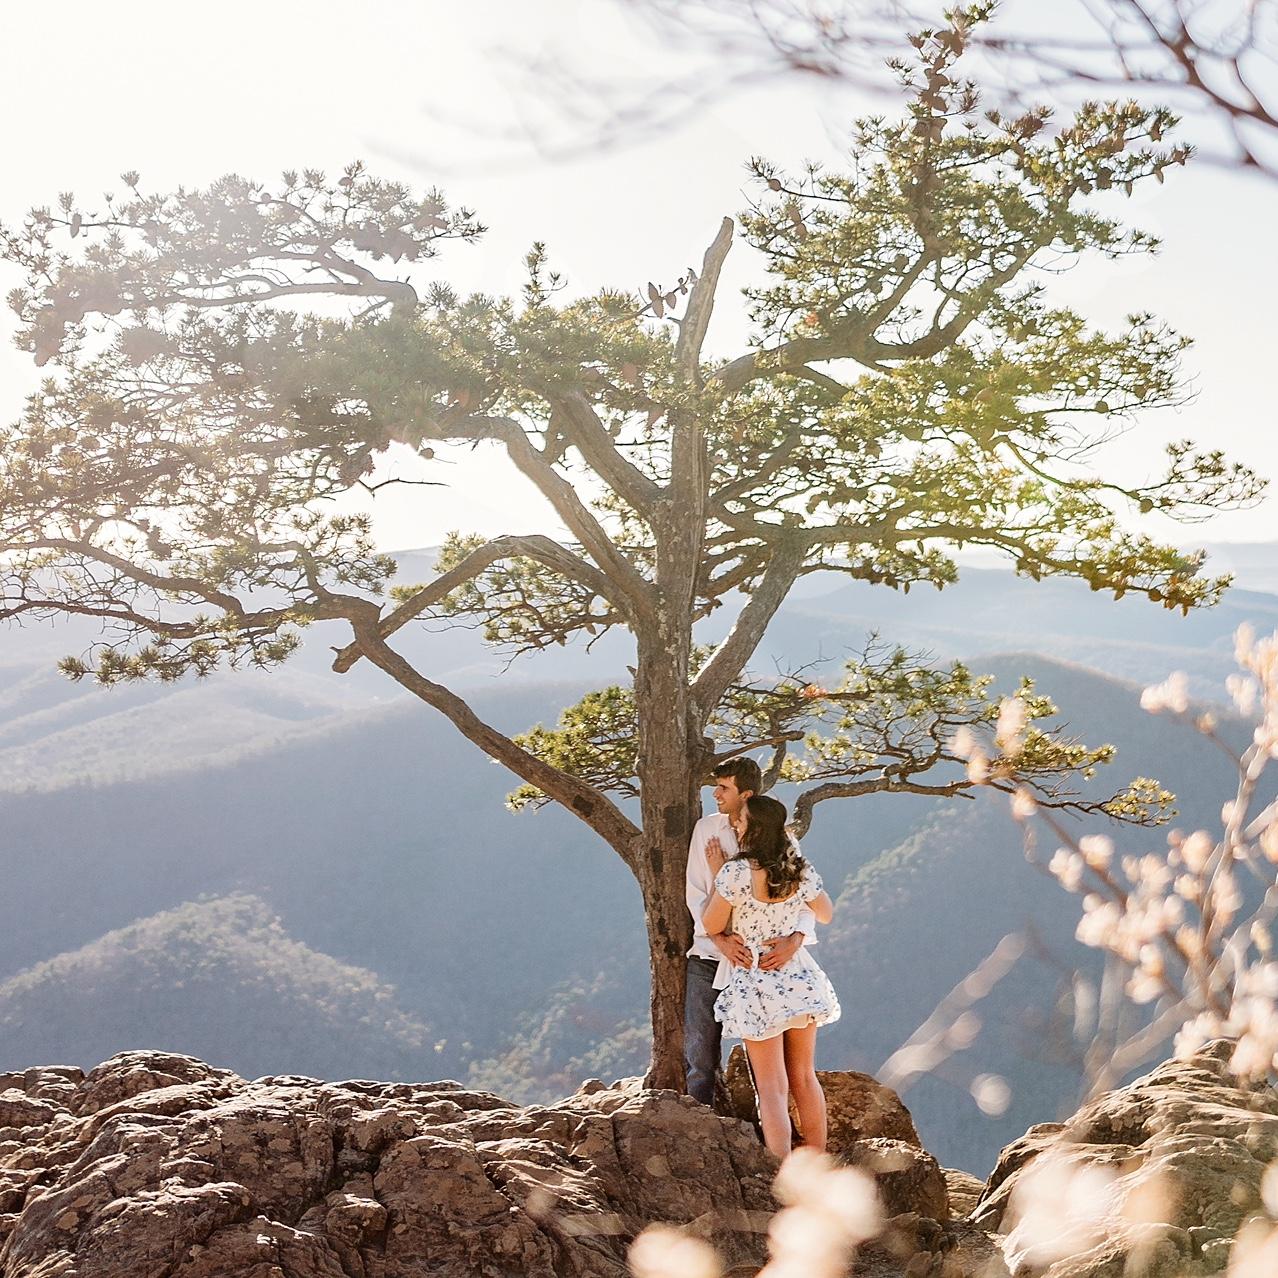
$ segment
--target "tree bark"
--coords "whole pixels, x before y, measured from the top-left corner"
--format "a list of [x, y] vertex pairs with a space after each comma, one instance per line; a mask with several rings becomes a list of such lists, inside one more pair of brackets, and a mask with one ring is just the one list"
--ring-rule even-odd
[[657, 602], [655, 625], [638, 633], [635, 685], [642, 834], [636, 872], [644, 895], [651, 963], [653, 1052], [647, 1085], [684, 1089], [683, 1018], [687, 950], [691, 942], [693, 923], [686, 905], [685, 878], [690, 833], [700, 814], [700, 789], [711, 755], [703, 736], [690, 685], [693, 613], [704, 532], [705, 462], [698, 422], [692, 416], [681, 425], [674, 450], [679, 481], [672, 485], [671, 501], [652, 520], [656, 549], [654, 573]]
[[[645, 1085], [683, 1091], [685, 1086], [683, 1019], [686, 973], [686, 952], [692, 940], [692, 921], [687, 908], [684, 886], [684, 869], [687, 853], [687, 839], [678, 837], [645, 846], [643, 858], [647, 868], [639, 881], [644, 900], [650, 965], [650, 1012], [652, 1035], [652, 1052]], [[686, 802], [677, 805], [681, 814], [688, 812]]]
[[686, 904], [685, 877], [690, 833], [700, 814], [701, 773], [706, 762], [690, 737], [690, 696], [687, 678], [687, 652], [690, 647], [690, 626], [684, 643], [676, 642], [666, 651], [640, 657], [635, 683], [638, 718], [643, 836], [634, 868], [644, 899], [651, 973], [651, 1019], [653, 1043], [647, 1086], [684, 1090], [683, 1019], [687, 952], [692, 940], [693, 923]]

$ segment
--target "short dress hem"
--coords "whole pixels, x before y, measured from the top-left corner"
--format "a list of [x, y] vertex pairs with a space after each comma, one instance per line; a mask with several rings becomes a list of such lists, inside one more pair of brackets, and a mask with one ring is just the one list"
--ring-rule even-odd
[[824, 1025], [837, 1021], [842, 1013], [838, 999], [826, 975], [804, 946], [781, 968], [771, 972], [758, 969], [758, 957], [767, 939], [795, 931], [800, 908], [824, 890], [820, 877], [810, 865], [805, 867], [798, 889], [783, 901], [759, 901], [753, 894], [749, 861], [738, 858], [722, 866], [715, 880], [716, 891], [733, 906], [733, 929], [752, 950], [753, 960], [750, 968], [732, 966], [713, 1009], [725, 1032], [741, 1039], [763, 1041], [808, 1024]]

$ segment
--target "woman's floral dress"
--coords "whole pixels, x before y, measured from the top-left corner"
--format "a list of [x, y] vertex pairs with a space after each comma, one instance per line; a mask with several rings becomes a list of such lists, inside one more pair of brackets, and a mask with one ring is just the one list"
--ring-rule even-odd
[[782, 901], [762, 901], [753, 896], [751, 864], [745, 858], [728, 861], [716, 874], [715, 889], [733, 907], [732, 928], [752, 951], [752, 964], [749, 968], [734, 966], [722, 959], [715, 983], [721, 990], [713, 1011], [727, 1033], [744, 1039], [759, 1040], [775, 1037], [786, 1029], [814, 1023], [820, 1025], [834, 1022], [842, 1015], [838, 999], [826, 975], [804, 946], [781, 968], [771, 972], [757, 968], [758, 958], [767, 940], [795, 932], [801, 907], [824, 890], [821, 878], [809, 864], [805, 867], [797, 890]]

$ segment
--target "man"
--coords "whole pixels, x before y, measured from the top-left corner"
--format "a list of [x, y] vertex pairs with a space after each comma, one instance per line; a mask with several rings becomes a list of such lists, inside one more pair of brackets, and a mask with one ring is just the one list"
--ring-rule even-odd
[[[714, 1016], [714, 1005], [718, 992], [713, 986], [721, 957], [739, 966], [750, 966], [752, 954], [741, 938], [729, 932], [708, 936], [701, 920], [715, 880], [707, 856], [707, 847], [716, 839], [724, 857], [734, 857], [739, 850], [733, 825], [748, 798], [761, 790], [762, 778], [758, 763], [742, 756], [714, 768], [716, 813], [702, 818], [693, 829], [686, 873], [686, 898], [694, 923], [694, 942], [688, 953], [685, 1011], [685, 1056], [687, 1093], [704, 1104], [713, 1105], [716, 1075], [721, 1063], [721, 1026]], [[758, 963], [765, 971], [782, 967], [803, 945], [815, 943], [815, 920], [806, 906], [800, 915], [799, 929], [787, 937], [771, 938]]]

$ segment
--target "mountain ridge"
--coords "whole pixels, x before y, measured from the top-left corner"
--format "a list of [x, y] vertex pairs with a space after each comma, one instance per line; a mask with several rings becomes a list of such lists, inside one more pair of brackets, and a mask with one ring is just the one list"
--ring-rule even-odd
[[[194, 686], [99, 689], [61, 683], [30, 644], [0, 660], [0, 848], [6, 891], [0, 897], [0, 980], [93, 943], [116, 929], [206, 900], [246, 893], [279, 918], [286, 935], [326, 961], [362, 970], [395, 993], [395, 1006], [442, 1042], [450, 1071], [525, 1097], [547, 1097], [575, 1070], [602, 1076], [635, 1073], [646, 1054], [647, 961], [638, 891], [618, 859], [562, 810], [514, 816], [502, 804], [517, 780], [471, 746], [445, 721], [361, 662], [344, 681], [330, 674], [326, 636], [312, 631], [299, 657], [271, 674], [219, 675]], [[1054, 957], [1022, 963], [980, 1009], [987, 1032], [944, 1078], [917, 1083], [920, 1128], [951, 1163], [979, 1166], [1015, 1123], [1054, 1116], [1075, 1097], [1077, 1065], [1021, 1059], [1025, 1051], [1069, 1049], [1053, 1036], [1059, 966], [1092, 962], [1072, 938], [1078, 903], [1028, 866], [1003, 800], [954, 806], [903, 794], [822, 806], [804, 848], [844, 899], [820, 955], [847, 994], [844, 1023], [821, 1036], [828, 1063], [874, 1070], [1004, 933], [1032, 924]], [[1227, 769], [1192, 733], [1138, 711], [1139, 687], [1188, 665], [1195, 692], [1214, 691], [1231, 664], [1233, 626], [1247, 611], [1264, 625], [1278, 598], [1253, 595], [1186, 628], [1145, 601], [1132, 601], [1133, 631], [1111, 623], [1114, 608], [1071, 582], [1046, 590], [1001, 574], [980, 575], [952, 593], [900, 596], [840, 581], [792, 600], [766, 636], [757, 665], [825, 656], [828, 670], [877, 623], [888, 640], [936, 638], [937, 661], [961, 656], [1007, 691], [1023, 671], [1062, 706], [1062, 719], [1091, 744], [1115, 740], [1120, 756], [1096, 784], [1115, 790], [1134, 774], [1152, 774], [1182, 792], [1185, 821], [1210, 827], [1231, 784]], [[573, 648], [493, 674], [502, 665], [470, 632], [404, 636], [405, 651], [462, 675], [475, 710], [507, 733], [554, 721], [560, 708], [591, 687], [626, 675], [620, 639], [588, 660]], [[986, 1119], [965, 1090], [971, 1071], [1008, 1074], [1014, 1101], [1004, 1120]], [[243, 1028], [228, 1014], [220, 1024], [230, 1051], [250, 1050]], [[177, 1006], [171, 1026], [176, 1040], [196, 1028]], [[427, 1064], [393, 1064], [428, 1074], [439, 1061], [432, 1044]], [[981, 655], [975, 641], [993, 636], [1002, 650]], [[917, 936], [929, 937], [929, 962], [917, 962]], [[64, 1008], [58, 1023], [73, 1037], [76, 1019]], [[8, 1035], [0, 1050], [18, 1057], [21, 1041]], [[306, 1035], [298, 1029], [298, 1068], [305, 1069]], [[1127, 831], [1119, 843], [1138, 848], [1145, 835]], [[1103, 672], [1073, 657], [1082, 652], [1105, 664]], [[44, 633], [46, 656], [66, 649]]]

